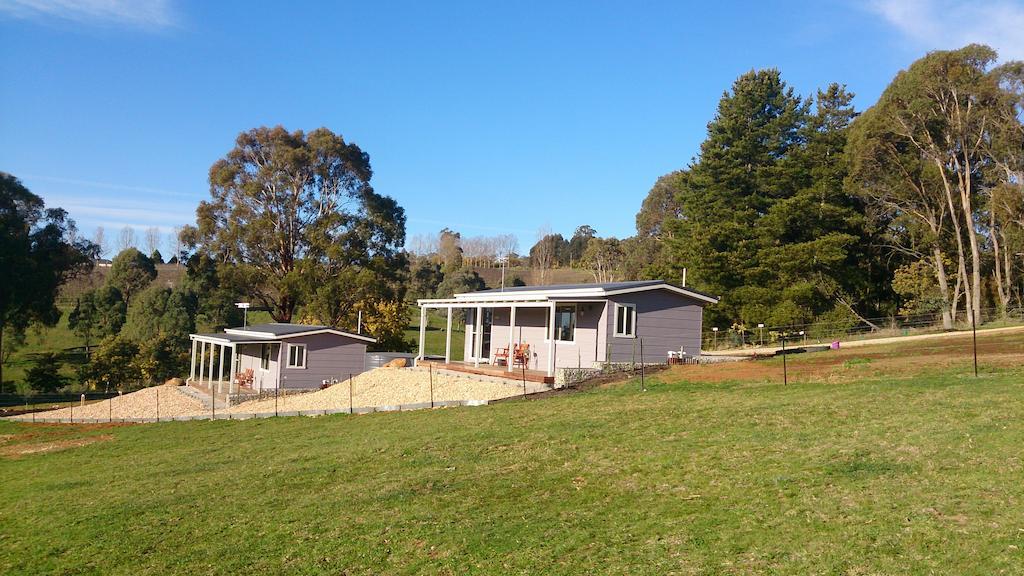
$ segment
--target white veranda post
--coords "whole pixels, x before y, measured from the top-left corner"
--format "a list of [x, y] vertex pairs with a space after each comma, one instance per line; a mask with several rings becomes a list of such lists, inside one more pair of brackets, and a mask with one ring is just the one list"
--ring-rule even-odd
[[548, 363], [547, 376], [554, 376], [555, 362], [555, 345], [556, 329], [555, 325], [556, 317], [556, 303], [552, 302], [550, 306], [549, 317], [549, 322]]
[[205, 357], [206, 343], [203, 341], [199, 341], [199, 352], [198, 375], [197, 373], [199, 383], [202, 383], [203, 379], [203, 374], [205, 367]]
[[478, 368], [482, 352], [483, 328], [483, 308], [478, 306], [476, 309], [474, 347], [474, 366]]
[[446, 335], [445, 352], [445, 363], [448, 364], [451, 360], [451, 342], [452, 320], [452, 308], [449, 304], [447, 308]]
[[238, 367], [238, 363], [237, 348], [235, 344], [231, 344], [230, 348], [231, 352], [231, 367], [229, 371], [229, 393], [233, 394], [237, 393], [237, 380], [234, 376], [239, 372]]
[[421, 307], [420, 320], [419, 349], [419, 359], [425, 359], [425, 348], [426, 326], [426, 322], [427, 316], [426, 312], [427, 308], [425, 306]]
[[209, 366], [209, 377], [207, 381], [207, 385], [212, 395], [213, 392], [213, 380], [215, 356], [214, 353], [214, 343], [212, 342], [210, 343]]
[[514, 338], [516, 318], [516, 307], [513, 303], [510, 308], [509, 336], [508, 347], [508, 355], [506, 359], [507, 371], [511, 372], [513, 370], [514, 358]]
[[223, 393], [223, 389], [224, 381], [223, 383], [224, 369], [224, 353], [226, 348], [224, 344], [219, 344], [219, 352], [218, 356], [219, 360], [218, 376], [217, 393]]
[[190, 371], [189, 383], [195, 380], [196, 356], [197, 341], [193, 339], [191, 343]]

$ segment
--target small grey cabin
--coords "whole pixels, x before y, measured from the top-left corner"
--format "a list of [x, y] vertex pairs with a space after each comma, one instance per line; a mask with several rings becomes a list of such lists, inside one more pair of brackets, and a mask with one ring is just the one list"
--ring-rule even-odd
[[365, 371], [367, 344], [376, 341], [370, 337], [345, 332], [325, 326], [305, 325], [282, 323], [271, 323], [224, 329], [224, 333], [206, 334], [191, 334], [192, 350], [189, 384], [210, 390], [217, 394], [235, 394], [241, 391], [261, 391], [271, 389], [317, 389], [325, 381], [342, 380]]
[[[446, 309], [448, 314], [445, 364], [451, 363], [451, 321], [453, 310], [464, 310], [466, 315], [465, 361], [479, 367], [480, 363], [504, 365], [511, 371], [516, 366], [545, 372], [551, 378], [557, 368], [592, 367], [596, 364], [626, 362], [665, 363], [670, 352], [685, 357], [700, 356], [703, 306], [719, 302], [717, 298], [660, 280], [611, 283], [513, 287], [457, 294], [451, 299], [423, 299], [418, 301], [421, 308], [420, 359], [424, 354], [423, 346], [426, 309]], [[641, 338], [643, 342], [643, 356], [640, 349]]]

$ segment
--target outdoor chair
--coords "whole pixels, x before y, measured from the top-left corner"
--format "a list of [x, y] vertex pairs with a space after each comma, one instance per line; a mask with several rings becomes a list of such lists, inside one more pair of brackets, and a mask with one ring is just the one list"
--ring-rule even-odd
[[240, 387], [251, 388], [253, 384], [254, 380], [254, 369], [249, 368], [241, 372], [237, 373], [235, 376], [235, 383]]
[[509, 348], [497, 348], [494, 357], [494, 365], [507, 365], [509, 356]]
[[529, 344], [524, 344], [520, 345], [516, 345], [514, 350], [513, 361], [513, 366], [519, 366], [528, 367], [530, 358], [530, 354], [529, 350], [530, 348]]

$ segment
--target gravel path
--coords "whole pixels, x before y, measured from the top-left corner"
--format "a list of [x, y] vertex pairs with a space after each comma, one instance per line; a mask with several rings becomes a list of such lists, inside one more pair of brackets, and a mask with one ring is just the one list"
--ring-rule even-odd
[[[430, 402], [430, 387], [428, 370], [420, 368], [378, 368], [356, 376], [352, 382], [352, 403], [353, 407], [390, 406]], [[434, 371], [433, 401], [460, 400], [492, 400], [522, 394], [522, 385], [513, 381], [483, 380], [451, 373]], [[326, 389], [305, 394], [283, 396], [278, 399], [278, 411], [349, 409], [349, 385], [347, 380]], [[225, 409], [226, 413], [257, 413], [274, 411], [274, 399], [247, 402]], [[528, 383], [528, 392], [535, 392], [547, 388], [535, 383]]]
[[[35, 419], [56, 418], [69, 419], [73, 416], [76, 420], [80, 418], [85, 419], [157, 418], [157, 400], [159, 396], [159, 418], [201, 415], [210, 413], [198, 400], [187, 396], [173, 386], [154, 386], [107, 400], [89, 403], [84, 406], [77, 405], [72, 408], [63, 408], [56, 410], [35, 413]], [[11, 419], [31, 420], [31, 415], [22, 415]]]

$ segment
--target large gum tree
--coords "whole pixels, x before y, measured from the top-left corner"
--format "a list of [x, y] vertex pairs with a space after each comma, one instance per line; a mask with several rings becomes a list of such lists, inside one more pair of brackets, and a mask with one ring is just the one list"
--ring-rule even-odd
[[369, 302], [400, 298], [396, 280], [405, 264], [400, 250], [405, 240], [405, 212], [393, 199], [376, 193], [370, 184], [372, 173], [368, 154], [329, 129], [290, 132], [280, 126], [255, 128], [239, 135], [234, 148], [210, 168], [210, 200], [202, 202], [197, 210], [197, 226], [183, 235], [220, 264], [224, 275], [241, 291], [269, 310], [274, 321], [291, 322], [300, 303], [303, 308], [303, 318], [338, 326], [354, 325], [352, 317]]

